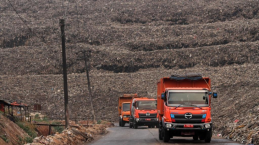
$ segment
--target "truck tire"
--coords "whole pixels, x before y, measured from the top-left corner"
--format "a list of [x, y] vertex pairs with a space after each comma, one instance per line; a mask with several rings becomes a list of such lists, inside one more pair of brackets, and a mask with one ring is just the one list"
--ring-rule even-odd
[[161, 133], [161, 128], [158, 129], [159, 135], [159, 140], [163, 140], [162, 131]]
[[122, 119], [121, 123], [121, 127], [124, 127], [125, 125], [125, 123]]
[[169, 142], [170, 138], [170, 132], [166, 131], [168, 130], [163, 129], [164, 133], [163, 134], [163, 141], [165, 142]]
[[119, 118], [119, 125], [121, 128], [121, 118]]
[[208, 131], [210, 132], [206, 132], [205, 137], [205, 141], [206, 143], [210, 143], [212, 135], [212, 130]]
[[193, 140], [198, 140], [198, 135], [194, 135], [196, 136], [193, 136]]
[[133, 126], [134, 129], [137, 129], [138, 127], [137, 123], [134, 121]]
[[129, 122], [129, 128], [132, 128], [132, 123]]

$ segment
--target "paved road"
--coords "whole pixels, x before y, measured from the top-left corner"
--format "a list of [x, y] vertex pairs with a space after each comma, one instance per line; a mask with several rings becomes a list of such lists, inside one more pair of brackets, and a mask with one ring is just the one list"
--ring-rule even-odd
[[100, 137], [100, 139], [90, 144], [91, 145], [162, 145], [166, 144], [183, 145], [190, 145], [195, 144], [195, 145], [199, 144], [206, 145], [241, 145], [241, 144], [225, 139], [219, 139], [213, 138], [211, 142], [212, 143], [206, 143], [203, 141], [193, 141], [192, 138], [180, 137], [175, 137], [171, 139], [169, 143], [164, 143], [158, 139], [158, 129], [154, 128], [152, 129], [148, 129], [148, 128], [144, 126], [137, 129], [131, 129], [127, 126], [123, 127], [118, 127], [118, 125], [115, 125], [117, 126], [108, 129], [109, 133], [107, 135]]

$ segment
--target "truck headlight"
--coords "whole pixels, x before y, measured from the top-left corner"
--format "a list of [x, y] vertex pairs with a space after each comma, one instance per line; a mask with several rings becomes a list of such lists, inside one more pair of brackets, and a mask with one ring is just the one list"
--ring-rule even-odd
[[205, 124], [205, 128], [210, 128], [210, 124]]
[[166, 124], [166, 128], [171, 128], [171, 124]]
[[136, 118], [137, 123], [139, 120], [139, 118]]
[[128, 116], [123, 116], [123, 118], [126, 118]]
[[158, 118], [156, 118], [156, 121], [158, 121]]

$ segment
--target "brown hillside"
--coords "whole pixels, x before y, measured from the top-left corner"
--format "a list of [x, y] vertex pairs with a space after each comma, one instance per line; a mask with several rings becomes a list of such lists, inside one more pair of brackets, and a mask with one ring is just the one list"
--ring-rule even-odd
[[[33, 105], [40, 102], [44, 113], [53, 118], [63, 117], [64, 113], [60, 28], [58, 23], [61, 18], [66, 18], [66, 34], [69, 92], [70, 113], [72, 117], [91, 118], [86, 78], [81, 51], [90, 50], [91, 78], [94, 94], [94, 105], [98, 119], [117, 121], [118, 117], [116, 110], [118, 97], [125, 93], [137, 93], [144, 96], [156, 97], [156, 83], [160, 77], [168, 76], [177, 73], [199, 72], [212, 79], [213, 89], [218, 92], [219, 98], [213, 101], [212, 115], [215, 126], [215, 133], [234, 140], [245, 143], [258, 143], [258, 110], [259, 106], [258, 101], [259, 73], [259, 2], [255, 0], [237, 0], [233, 1], [219, 0], [161, 0], [157, 1], [151, 0], [90, 0], [86, 1], [80, 0], [75, 1], [69, 0], [64, 1], [58, 0], [45, 1], [41, 0], [11, 0], [11, 4], [7, 1], [0, 1], [0, 84], [4, 87], [0, 87], [0, 98], [7, 98], [16, 101], [21, 101]], [[234, 120], [239, 120], [235, 125]]]

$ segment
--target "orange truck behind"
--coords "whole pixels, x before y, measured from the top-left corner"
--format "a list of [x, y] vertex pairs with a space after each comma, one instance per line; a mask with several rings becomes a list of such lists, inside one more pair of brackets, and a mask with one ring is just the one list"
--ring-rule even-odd
[[138, 97], [137, 94], [125, 94], [121, 97], [119, 97], [118, 104], [119, 121], [119, 126], [124, 127], [125, 125], [125, 123], [129, 123], [130, 111], [130, 107], [132, 99]]
[[144, 97], [140, 97], [142, 98], [135, 98], [132, 100], [131, 107], [131, 113], [130, 117], [129, 126], [131, 128], [137, 129], [139, 125], [140, 126], [147, 126], [150, 128], [158, 127], [158, 122], [157, 105], [157, 100], [155, 99], [151, 99]]
[[182, 136], [193, 137], [194, 140], [205, 140], [205, 142], [211, 142], [212, 130], [211, 105], [211, 98], [217, 98], [217, 93], [211, 93], [211, 80], [207, 77], [203, 77], [199, 74], [190, 74], [188, 75], [175, 75], [168, 77], [161, 78], [157, 85], [157, 108], [159, 116], [159, 139], [167, 142], [174, 136]]

